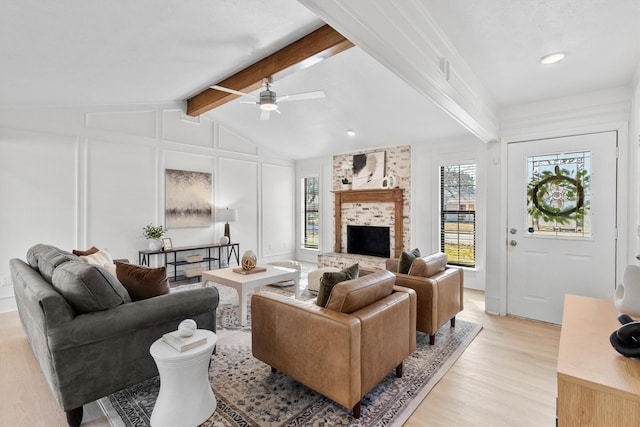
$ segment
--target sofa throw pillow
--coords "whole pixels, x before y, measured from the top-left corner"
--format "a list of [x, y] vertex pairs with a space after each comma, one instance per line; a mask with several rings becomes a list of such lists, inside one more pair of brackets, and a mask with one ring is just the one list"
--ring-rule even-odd
[[102, 267], [82, 262], [67, 262], [57, 267], [53, 273], [52, 284], [55, 288], [79, 314], [111, 309], [122, 304], [132, 302], [126, 290], [120, 282]]
[[89, 249], [85, 250], [75, 250], [77, 249], [72, 250], [72, 253], [75, 255], [80, 256], [84, 256], [91, 255], [99, 251], [99, 249], [94, 246]]
[[103, 249], [89, 255], [81, 256], [80, 257], [81, 260], [89, 264], [99, 265], [104, 268], [111, 273], [115, 279], [116, 275], [116, 270], [114, 262], [112, 257], [110, 253]]
[[120, 262], [115, 262], [117, 279], [125, 286], [132, 300], [135, 301], [146, 299], [160, 295], [169, 294], [170, 288], [166, 274], [166, 267], [152, 268]]
[[397, 273], [407, 274], [409, 272], [411, 265], [415, 259], [421, 256], [421, 254], [418, 248], [416, 248], [409, 252], [405, 252], [403, 251], [399, 259]]
[[338, 283], [357, 278], [359, 274], [359, 264], [357, 263], [349, 266], [338, 272], [324, 272], [320, 280], [320, 285], [316, 302], [320, 306], [325, 307], [327, 303], [333, 287]]

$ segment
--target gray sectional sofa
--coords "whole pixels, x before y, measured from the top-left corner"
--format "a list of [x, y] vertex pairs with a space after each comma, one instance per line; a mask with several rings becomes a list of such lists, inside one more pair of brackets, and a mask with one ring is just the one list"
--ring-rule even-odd
[[179, 322], [187, 318], [193, 318], [201, 329], [216, 330], [215, 314], [219, 299], [217, 289], [210, 287], [172, 293], [132, 302], [126, 290], [111, 273], [102, 267], [85, 263], [77, 256], [49, 245], [40, 244], [30, 248], [26, 262], [20, 259], [9, 260], [18, 312], [29, 342], [45, 376], [59, 404], [66, 413], [69, 425], [74, 426], [81, 424], [84, 405], [119, 390], [157, 375], [157, 368], [149, 352], [150, 345], [165, 333], [176, 329]]

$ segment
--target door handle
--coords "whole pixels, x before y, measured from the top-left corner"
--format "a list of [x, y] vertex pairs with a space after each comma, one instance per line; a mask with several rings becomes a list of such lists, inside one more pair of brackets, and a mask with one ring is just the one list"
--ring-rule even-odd
[[517, 230], [514, 228], [512, 228], [509, 230], [510, 234], [516, 234]]
[[517, 246], [517, 242], [518, 241], [512, 240], [509, 242], [510, 246]]

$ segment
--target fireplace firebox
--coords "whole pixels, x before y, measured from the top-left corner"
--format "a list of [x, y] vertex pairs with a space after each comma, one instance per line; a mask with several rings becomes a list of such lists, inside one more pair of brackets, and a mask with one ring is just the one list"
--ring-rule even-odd
[[347, 225], [347, 253], [354, 254], [367, 255], [388, 258], [390, 257], [390, 228], [381, 226], [371, 226]]

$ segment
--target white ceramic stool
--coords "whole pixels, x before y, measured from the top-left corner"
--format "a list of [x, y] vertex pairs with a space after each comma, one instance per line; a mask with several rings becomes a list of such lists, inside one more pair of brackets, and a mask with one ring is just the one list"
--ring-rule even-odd
[[333, 267], [323, 267], [313, 271], [309, 272], [307, 278], [308, 283], [307, 285], [307, 289], [316, 293], [319, 291], [320, 284], [320, 280], [322, 276], [325, 272], [339, 272], [340, 269]]
[[217, 403], [209, 382], [208, 373], [209, 364], [214, 346], [217, 340], [216, 334], [208, 330], [198, 329], [195, 334], [206, 336], [207, 343], [186, 351], [180, 352], [164, 342], [162, 338], [155, 341], [150, 348], [150, 352], [158, 368], [160, 376], [160, 390], [150, 420], [152, 427], [198, 426], [209, 418], [216, 409]]

